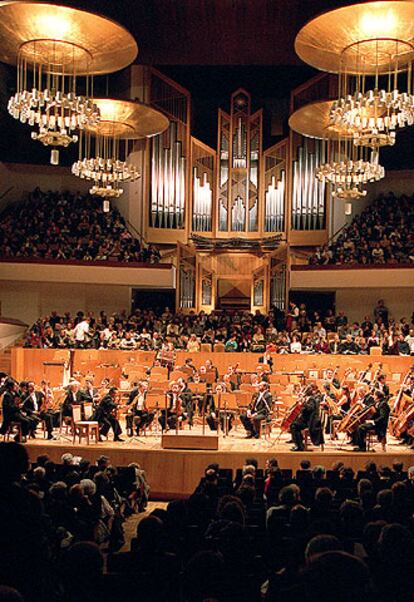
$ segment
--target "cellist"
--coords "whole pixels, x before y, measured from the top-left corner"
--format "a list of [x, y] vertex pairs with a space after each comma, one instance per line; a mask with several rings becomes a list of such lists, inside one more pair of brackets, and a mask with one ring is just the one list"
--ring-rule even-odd
[[381, 390], [376, 390], [374, 394], [375, 411], [371, 419], [366, 421], [357, 428], [356, 433], [356, 439], [358, 447], [353, 450], [361, 453], [366, 451], [366, 439], [368, 432], [375, 431], [379, 441], [384, 445], [387, 431], [390, 412], [390, 408], [385, 394]]

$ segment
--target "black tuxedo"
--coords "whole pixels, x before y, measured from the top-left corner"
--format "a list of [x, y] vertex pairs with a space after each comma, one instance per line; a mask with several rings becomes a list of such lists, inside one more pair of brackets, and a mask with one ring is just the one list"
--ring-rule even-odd
[[264, 420], [267, 420], [272, 408], [272, 395], [267, 391], [263, 391], [254, 395], [252, 401], [249, 406], [249, 410], [253, 416], [249, 416], [246, 414], [241, 414], [240, 419], [243, 425], [250, 436], [257, 438], [259, 437], [260, 422]]
[[387, 431], [390, 412], [390, 408], [386, 399], [382, 399], [378, 404], [372, 418], [372, 423], [368, 422], [358, 427], [356, 439], [359, 449], [366, 451], [366, 437], [369, 431], [375, 431], [379, 441], [383, 441], [385, 439]]
[[33, 394], [36, 399], [36, 406], [31, 393], [26, 397], [23, 403], [23, 407], [27, 414], [33, 421], [33, 426], [32, 431], [34, 431], [39, 420], [43, 420], [48, 434], [48, 439], [52, 438], [53, 427], [55, 426], [55, 413], [50, 410], [46, 411], [43, 407], [45, 396], [42, 392], [35, 391]]
[[161, 427], [165, 431], [167, 424], [169, 429], [175, 429], [177, 425], [177, 419], [183, 416], [182, 409], [184, 402], [180, 394], [175, 395], [169, 390], [166, 395], [167, 397], [167, 413], [165, 409], [161, 410], [161, 414], [158, 420]]
[[82, 405], [87, 399], [84, 393], [80, 390], [75, 393], [69, 390], [66, 395], [62, 405], [62, 415], [72, 417], [72, 405]]
[[100, 426], [100, 435], [106, 436], [111, 427], [113, 431], [115, 440], [119, 437], [122, 432], [118, 419], [114, 416], [114, 412], [118, 407], [111, 395], [107, 394], [101, 401], [95, 410], [92, 419], [98, 422]]
[[26, 437], [31, 429], [33, 422], [30, 417], [23, 412], [18, 405], [18, 394], [9, 391], [6, 391], [3, 396], [2, 403], [3, 421], [1, 426], [0, 433], [4, 435], [12, 422], [18, 422], [21, 426], [22, 436]]
[[320, 401], [319, 396], [309, 396], [305, 401], [298, 417], [291, 425], [291, 434], [296, 448], [302, 452], [304, 449], [304, 442], [302, 432], [304, 429], [308, 428], [312, 443], [315, 445], [321, 445], [323, 442], [323, 434], [320, 416]]
[[139, 430], [148, 426], [151, 424], [154, 418], [154, 413], [149, 412], [145, 407], [145, 400], [148, 392], [144, 392], [144, 404], [142, 408], [138, 407], [140, 393], [138, 388], [136, 386], [130, 393], [127, 403], [131, 408], [126, 417], [126, 421], [127, 427], [131, 436], [133, 435], [133, 426], [135, 425], [137, 435], [139, 436]]

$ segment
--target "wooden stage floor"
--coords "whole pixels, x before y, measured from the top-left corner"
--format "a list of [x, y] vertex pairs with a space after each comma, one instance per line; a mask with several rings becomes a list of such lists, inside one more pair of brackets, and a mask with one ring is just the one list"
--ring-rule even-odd
[[[379, 465], [390, 466], [396, 458], [404, 463], [405, 469], [414, 464], [414, 451], [398, 444], [397, 440], [391, 439], [387, 445], [387, 452], [383, 452], [380, 445], [376, 444], [373, 452], [362, 453], [352, 452], [352, 446], [348, 445], [344, 441], [336, 442], [327, 441], [324, 452], [314, 447], [305, 452], [291, 452], [287, 434], [278, 439], [276, 430], [269, 440], [245, 439], [245, 433], [239, 428], [227, 437], [219, 436], [219, 451], [161, 449], [161, 436], [152, 434], [132, 440], [123, 435], [125, 442], [117, 443], [110, 440], [97, 444], [73, 444], [70, 436], [54, 441], [45, 441], [39, 434], [37, 439], [28, 441], [27, 447], [32, 462], [41, 454], [48, 454], [51, 460], [59, 462], [63, 453], [68, 452], [94, 462], [100, 455], [107, 455], [114, 466], [127, 465], [132, 462], [137, 462], [146, 470], [151, 488], [151, 499], [169, 499], [186, 496], [192, 492], [198, 483], [208, 463], [217, 462], [223, 468], [240, 468], [247, 457], [256, 457], [260, 467], [264, 467], [266, 459], [272, 456], [277, 456], [281, 468], [297, 469], [302, 458], [309, 458], [313, 465], [322, 465], [329, 470], [335, 462], [341, 461], [355, 470], [362, 469], [368, 460], [372, 459]], [[194, 427], [191, 432], [193, 436], [201, 435], [201, 427]], [[187, 434], [191, 431], [186, 430], [182, 433]]]

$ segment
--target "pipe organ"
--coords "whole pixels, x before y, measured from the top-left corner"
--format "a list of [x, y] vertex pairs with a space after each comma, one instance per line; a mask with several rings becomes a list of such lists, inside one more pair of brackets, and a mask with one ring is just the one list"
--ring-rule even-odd
[[219, 111], [218, 170], [218, 232], [232, 232], [243, 233], [259, 231], [259, 185], [262, 138], [262, 111], [251, 114], [251, 99], [248, 93], [240, 89], [231, 96], [231, 111], [230, 115], [223, 111]]
[[321, 164], [326, 163], [326, 153], [325, 144], [319, 140], [306, 138], [299, 136], [301, 140], [296, 147], [296, 157], [292, 162], [292, 222], [291, 226], [293, 230], [322, 230], [325, 228], [326, 216], [326, 186], [315, 178], [316, 170]]

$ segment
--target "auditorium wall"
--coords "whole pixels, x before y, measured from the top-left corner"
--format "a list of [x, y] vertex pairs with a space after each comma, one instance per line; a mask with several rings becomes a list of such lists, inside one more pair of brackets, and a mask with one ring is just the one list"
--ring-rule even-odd
[[379, 299], [384, 299], [386, 306], [390, 309], [390, 316], [398, 320], [402, 317], [406, 317], [410, 322], [414, 309], [414, 288], [373, 288], [361, 289], [338, 289], [336, 292], [336, 312], [344, 310], [350, 321], [356, 321], [360, 322], [366, 314], [373, 316], [373, 311], [376, 304]]
[[88, 183], [71, 175], [69, 167], [57, 167], [49, 165], [40, 165], [8, 163], [0, 162], [0, 212], [10, 203], [25, 199], [34, 188], [38, 187], [42, 190], [55, 190], [87, 193], [89, 187]]
[[330, 218], [330, 236], [336, 234], [344, 225], [348, 224], [368, 206], [381, 194], [391, 191], [397, 195], [405, 194], [411, 196], [414, 192], [414, 170], [396, 170], [394, 171], [387, 171], [385, 178], [377, 182], [370, 184], [367, 188], [368, 193], [366, 197], [361, 199], [352, 201], [352, 213], [349, 217], [345, 215], [345, 204], [349, 200], [337, 199], [332, 199]]
[[73, 284], [60, 283], [24, 282], [2, 281], [0, 287], [0, 301], [1, 315], [12, 318], [16, 318], [31, 324], [40, 317], [46, 315], [55, 310], [59, 313], [69, 311], [73, 314], [80, 310], [93, 312], [97, 315], [102, 309], [108, 313], [118, 312], [124, 309], [129, 310], [131, 297], [130, 287], [117, 285], [72, 283]]

